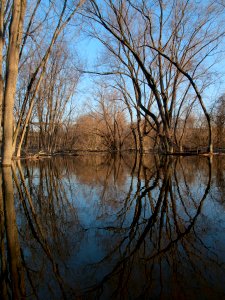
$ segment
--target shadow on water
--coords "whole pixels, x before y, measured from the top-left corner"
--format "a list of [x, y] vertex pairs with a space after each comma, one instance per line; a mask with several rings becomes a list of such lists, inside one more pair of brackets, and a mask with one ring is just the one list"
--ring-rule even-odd
[[11, 167], [3, 168], [1, 174], [0, 207], [1, 237], [1, 282], [0, 299], [217, 299], [225, 298], [225, 281], [224, 277], [225, 265], [225, 203], [224, 199], [225, 175], [225, 160], [215, 158], [213, 162], [208, 158], [181, 158], [149, 156], [117, 156], [93, 155], [65, 159], [61, 158], [23, 163], [17, 162]]

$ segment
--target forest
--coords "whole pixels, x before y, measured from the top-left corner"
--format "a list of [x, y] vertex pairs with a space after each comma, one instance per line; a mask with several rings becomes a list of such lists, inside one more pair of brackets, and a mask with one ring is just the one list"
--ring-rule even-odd
[[[225, 2], [220, 0], [199, 1], [189, 0], [152, 0], [146, 1], [134, 0], [85, 0], [78, 1], [68, 0], [2, 0], [0, 6], [0, 99], [1, 147], [2, 165], [10, 165], [14, 158], [61, 154], [72, 154], [87, 151], [108, 152], [133, 151], [141, 153], [150, 152], [165, 154], [191, 154], [224, 152], [225, 104], [224, 75]], [[92, 57], [92, 61], [84, 56], [82, 52]]]

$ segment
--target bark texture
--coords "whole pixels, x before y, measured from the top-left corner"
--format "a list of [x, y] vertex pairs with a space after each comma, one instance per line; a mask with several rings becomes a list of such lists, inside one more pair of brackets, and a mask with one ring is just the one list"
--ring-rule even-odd
[[6, 166], [11, 164], [13, 153], [13, 125], [14, 121], [13, 112], [15, 96], [17, 80], [18, 72], [19, 56], [21, 44], [24, 19], [24, 17], [26, 6], [26, 0], [14, 0], [13, 3], [12, 14], [10, 26], [9, 37], [9, 42], [7, 54], [6, 69], [5, 87], [3, 99], [3, 142], [2, 165]]

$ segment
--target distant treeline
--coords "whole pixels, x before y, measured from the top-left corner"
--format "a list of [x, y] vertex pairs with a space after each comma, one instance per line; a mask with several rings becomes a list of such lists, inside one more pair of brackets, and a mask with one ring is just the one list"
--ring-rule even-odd
[[[99, 104], [95, 112], [92, 111], [77, 118], [75, 122], [61, 122], [61, 118], [53, 123], [40, 123], [38, 122], [30, 124], [28, 134], [24, 144], [24, 148], [25, 154], [43, 151], [46, 153], [50, 153], [70, 151], [110, 151], [108, 152], [130, 150], [137, 151], [141, 153], [152, 151], [162, 152], [163, 151], [159, 136], [151, 127], [143, 117], [139, 123], [135, 122], [131, 123], [126, 114], [124, 109], [120, 105], [116, 105], [114, 101], [109, 101], [109, 99], [104, 99]], [[192, 112], [184, 119], [180, 118], [177, 122], [175, 133], [177, 142], [172, 144], [174, 152], [184, 152], [202, 150], [207, 152], [208, 138], [208, 129], [203, 115], [197, 116]], [[214, 151], [222, 151], [225, 147], [225, 102], [225, 98], [221, 97], [214, 108], [211, 113], [212, 125], [212, 132], [214, 143]]]

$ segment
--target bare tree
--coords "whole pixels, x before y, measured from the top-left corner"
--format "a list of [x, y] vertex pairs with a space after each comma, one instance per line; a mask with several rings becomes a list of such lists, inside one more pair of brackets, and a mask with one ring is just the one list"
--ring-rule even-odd
[[125, 140], [130, 133], [130, 130], [127, 131], [127, 123], [123, 108], [118, 101], [120, 99], [118, 93], [109, 94], [100, 94], [98, 100], [97, 113], [94, 114], [98, 124], [96, 128], [96, 134], [102, 138], [102, 142], [106, 147], [110, 151], [121, 151]]
[[224, 139], [225, 120], [225, 95], [221, 95], [223, 96], [220, 96], [216, 103], [214, 105], [212, 112], [213, 119], [215, 126], [215, 136], [216, 146], [220, 148], [225, 146]]
[[[131, 77], [141, 110], [151, 119], [158, 133], [164, 152], [173, 152], [175, 142], [173, 130], [175, 109], [182, 101], [181, 95], [188, 89], [189, 93], [195, 94], [205, 115], [208, 124], [209, 132], [208, 148], [212, 153], [212, 133], [210, 117], [203, 100], [201, 89], [201, 83], [209, 74], [209, 70], [212, 63], [212, 57], [218, 50], [219, 44], [224, 35], [224, 31], [222, 26], [224, 10], [214, 1], [207, 2], [201, 9], [201, 14], [197, 14], [200, 5], [193, 1], [150, 1], [146, 2], [140, 1], [105, 1], [101, 4], [93, 0], [87, 4], [86, 10], [89, 20], [96, 22], [98, 30], [92, 29], [93, 34], [103, 41], [100, 35], [104, 34], [110, 37], [102, 43], [117, 57], [128, 70], [131, 64], [132, 72], [136, 75]], [[149, 110], [142, 101], [143, 87], [142, 80], [152, 93], [156, 105]], [[138, 69], [141, 77], [135, 74]], [[126, 60], [122, 61], [125, 56]]]
[[[68, 112], [68, 105], [75, 92], [79, 79], [80, 74], [75, 69], [73, 65], [74, 60], [67, 47], [66, 46], [66, 42], [62, 39], [59, 43], [55, 45], [49, 59], [42, 82], [35, 98], [35, 101], [33, 113], [33, 119], [32, 123], [36, 125], [36, 129], [39, 133], [39, 150], [44, 150], [48, 152], [54, 151], [60, 144], [60, 132], [65, 130], [64, 125]], [[19, 137], [19, 143], [17, 149], [17, 156], [20, 156], [21, 149], [24, 138]], [[25, 128], [29, 130], [29, 127]]]

